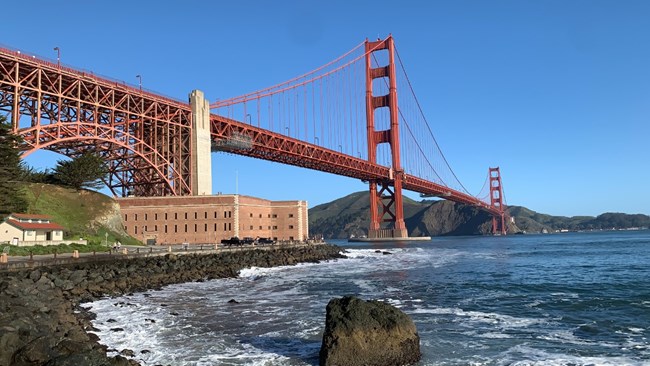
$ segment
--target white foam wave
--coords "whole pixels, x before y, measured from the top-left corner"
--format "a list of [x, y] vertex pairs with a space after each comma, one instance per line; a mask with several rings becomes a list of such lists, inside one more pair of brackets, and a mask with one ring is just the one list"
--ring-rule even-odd
[[[98, 316], [92, 323], [99, 330], [95, 332], [100, 338], [100, 342], [110, 347], [109, 355], [113, 356], [125, 349], [133, 350], [136, 355], [132, 358], [144, 365], [164, 364], [185, 365], [243, 364], [277, 366], [291, 364], [297, 365], [302, 363], [289, 362], [290, 358], [264, 347], [264, 341], [251, 341], [241, 342], [227, 334], [207, 332], [191, 322], [193, 316], [190, 310], [186, 311], [180, 310], [176, 307], [154, 305], [159, 299], [146, 299], [140, 295], [134, 295], [134, 298], [104, 299], [90, 303], [91, 309]], [[253, 329], [266, 322], [273, 322], [277, 317], [262, 313], [258, 308], [241, 311], [241, 316], [261, 316], [260, 322], [247, 322], [245, 327]], [[302, 328], [299, 337], [308, 337], [319, 331], [315, 325], [299, 320], [293, 325]], [[295, 353], [305, 356], [316, 352], [313, 344], [289, 344]], [[284, 330], [277, 330], [258, 336], [273, 340], [288, 336]], [[280, 318], [286, 318], [287, 313], [276, 315]], [[138, 305], [126, 305], [130, 300]]]
[[378, 254], [375, 250], [369, 249], [347, 249], [342, 253], [350, 259], [362, 258], [375, 257], [382, 257], [383, 255], [380, 251]]
[[546, 334], [541, 334], [537, 336], [538, 339], [563, 344], [581, 345], [588, 346], [592, 346], [597, 344], [599, 347], [608, 348], [617, 348], [620, 346], [614, 343], [602, 342], [598, 342], [578, 337], [570, 330], [554, 330], [549, 332]]
[[543, 302], [539, 300], [535, 300], [529, 303], [525, 304], [526, 307], [531, 308], [535, 308], [543, 304]]
[[272, 267], [253, 267], [247, 268], [240, 270], [238, 277], [244, 279], [255, 280], [263, 277], [272, 276], [272, 275], [289, 271], [298, 272], [311, 269], [311, 267], [327, 265], [329, 263], [297, 263], [299, 264], [292, 265]]
[[124, 349], [130, 349], [134, 351], [138, 360], [148, 362], [155, 357], [153, 353], [142, 353], [143, 350], [149, 351], [162, 348], [158, 338], [150, 335], [163, 333], [168, 329], [173, 329], [177, 325], [173, 315], [161, 307], [148, 307], [141, 304], [135, 306], [118, 304], [125, 298], [119, 300], [113, 299], [104, 299], [91, 303], [91, 310], [98, 316], [93, 322], [94, 327], [99, 330], [94, 333], [100, 337], [100, 342], [107, 345], [114, 350], [108, 353], [114, 356]]
[[282, 267], [265, 268], [261, 267], [251, 267], [240, 270], [238, 277], [242, 279], [255, 280], [262, 277], [267, 276], [273, 273], [276, 273], [282, 270]]
[[494, 339], [509, 339], [513, 338], [513, 336], [508, 334], [497, 332], [485, 332], [469, 331], [467, 332], [463, 332], [462, 334], [466, 335], [466, 336], [479, 338]]
[[546, 352], [526, 345], [518, 345], [513, 347], [500, 356], [503, 357], [498, 364], [501, 365], [524, 366], [565, 366], [569, 365], [582, 366], [648, 366], [647, 362], [634, 360], [626, 357], [620, 356], [609, 357], [603, 356], [599, 357], [577, 356], [567, 354]]
[[475, 311], [468, 311], [458, 308], [432, 308], [424, 309], [420, 308], [412, 311], [411, 313], [418, 314], [452, 315], [458, 317], [467, 318], [468, 321], [474, 323], [485, 323], [494, 326], [498, 326], [502, 328], [515, 328], [526, 327], [537, 324], [544, 324], [548, 321], [544, 319], [526, 318], [521, 318], [495, 313], [490, 313]]

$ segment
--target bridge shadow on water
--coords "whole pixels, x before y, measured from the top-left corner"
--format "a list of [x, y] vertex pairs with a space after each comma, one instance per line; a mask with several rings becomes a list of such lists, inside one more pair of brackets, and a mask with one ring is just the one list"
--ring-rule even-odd
[[[246, 336], [239, 338], [240, 343], [248, 344], [267, 353], [271, 353], [286, 357], [295, 362], [305, 363], [310, 366], [319, 366], [319, 353], [321, 345], [321, 340], [314, 340], [299, 338], [276, 337], [266, 336]], [[295, 363], [289, 363], [290, 366]]]

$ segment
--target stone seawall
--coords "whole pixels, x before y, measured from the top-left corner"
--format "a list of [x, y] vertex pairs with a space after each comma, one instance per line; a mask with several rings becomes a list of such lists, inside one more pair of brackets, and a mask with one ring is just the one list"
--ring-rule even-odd
[[308, 245], [300, 247], [265, 250], [254, 249], [243, 251], [208, 254], [169, 254], [162, 256], [144, 257], [53, 266], [10, 272], [0, 272], [0, 366], [11, 365], [138, 365], [134, 362], [120, 356], [107, 358], [105, 346], [99, 345], [97, 335], [85, 332], [92, 329], [91, 321], [94, 315], [83, 308], [83, 302], [91, 301], [103, 296], [113, 296], [158, 288], [170, 284], [199, 281], [219, 278], [236, 277], [241, 269], [252, 267], [269, 267], [342, 258], [340, 247], [329, 245]]

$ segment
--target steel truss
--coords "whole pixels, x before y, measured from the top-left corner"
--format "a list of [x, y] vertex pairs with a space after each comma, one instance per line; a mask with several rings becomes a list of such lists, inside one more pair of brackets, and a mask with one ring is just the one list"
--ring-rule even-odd
[[[218, 115], [212, 114], [210, 118], [213, 144], [218, 150], [280, 163], [331, 173], [361, 180], [365, 182], [376, 181], [381, 186], [391, 175], [391, 169], [387, 167], [316, 145], [308, 143]], [[444, 197], [456, 202], [479, 206], [490, 213], [498, 212], [475, 197], [411, 175], [404, 174], [397, 178], [401, 180], [403, 189]], [[249, 144], [243, 147], [227, 143], [228, 140], [240, 140], [244, 137]]]
[[[116, 196], [138, 195], [143, 196], [190, 195], [192, 178], [192, 112], [189, 104], [170, 99], [117, 82], [0, 48], [0, 112], [6, 112], [15, 132], [24, 138], [21, 147], [24, 157], [39, 149], [45, 149], [71, 157], [90, 151], [100, 154], [108, 162], [110, 173], [106, 184]], [[472, 196], [402, 172], [399, 162], [399, 143], [397, 119], [391, 118], [391, 129], [383, 131], [374, 131], [374, 125], [369, 122], [369, 161], [220, 116], [212, 114], [210, 119], [213, 147], [233, 153], [360, 179], [370, 185], [373, 220], [376, 236], [405, 237], [400, 190], [405, 189], [479, 207], [500, 219], [501, 227], [505, 227], [502, 201], [487, 204]], [[397, 111], [397, 93], [393, 89], [387, 96], [372, 96], [371, 89], [367, 101], [370, 108], [391, 107], [391, 114]], [[374, 158], [379, 143], [390, 143], [393, 156], [393, 168], [377, 164]], [[395, 78], [390, 66], [367, 69], [369, 78], [386, 77]], [[382, 41], [367, 43], [366, 48], [392, 47], [392, 37]], [[502, 196], [500, 174], [497, 193]], [[388, 228], [382, 227], [381, 223], [389, 223]]]
[[106, 183], [115, 196], [133, 195], [146, 196], [183, 195], [191, 193], [191, 139], [192, 117], [189, 105], [140, 90], [123, 84], [27, 56], [11, 50], [0, 49], [0, 111], [7, 112], [13, 130], [23, 138], [24, 143], [21, 147], [24, 157], [39, 149], [46, 149], [71, 157], [90, 151], [100, 154], [108, 162], [109, 176]]

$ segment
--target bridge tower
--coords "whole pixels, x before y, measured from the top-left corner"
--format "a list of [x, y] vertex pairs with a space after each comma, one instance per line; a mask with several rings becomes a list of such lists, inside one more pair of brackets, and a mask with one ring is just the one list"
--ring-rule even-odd
[[212, 195], [211, 142], [210, 119], [210, 108], [209, 101], [206, 100], [202, 91], [198, 90], [193, 90], [189, 96], [189, 100], [192, 112], [192, 137], [191, 160], [192, 178], [191, 195]]
[[[404, 222], [402, 192], [402, 181], [404, 172], [401, 168], [399, 138], [399, 123], [396, 76], [394, 53], [394, 42], [391, 35], [387, 39], [370, 42], [366, 40], [365, 44], [366, 78], [366, 107], [368, 150], [368, 161], [376, 165], [377, 151], [378, 144], [389, 143], [392, 157], [392, 165], [388, 179], [370, 181], [370, 225], [368, 237], [372, 239], [381, 238], [404, 238], [409, 236]], [[390, 129], [379, 131], [375, 130], [375, 111], [379, 108], [389, 108]], [[374, 96], [373, 91], [373, 79], [384, 78], [388, 79], [389, 91], [386, 95]], [[382, 50], [388, 50], [388, 65], [372, 68], [372, 53]], [[382, 223], [388, 226], [382, 228]]]
[[492, 222], [492, 229], [493, 235], [506, 235], [505, 211], [505, 207], [503, 203], [503, 194], [502, 185], [499, 166], [495, 168], [489, 168], [490, 203], [492, 207], [496, 208], [500, 213], [497, 215], [493, 215]]

